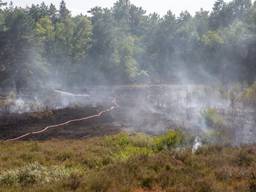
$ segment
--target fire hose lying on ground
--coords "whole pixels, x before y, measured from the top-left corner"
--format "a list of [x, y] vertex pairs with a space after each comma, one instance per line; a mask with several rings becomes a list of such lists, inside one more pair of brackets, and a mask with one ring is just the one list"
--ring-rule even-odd
[[71, 124], [71, 123], [83, 121], [87, 120], [101, 117], [105, 114], [110, 112], [118, 108], [120, 106], [117, 103], [116, 99], [115, 97], [112, 101], [112, 106], [110, 108], [100, 112], [98, 114], [81, 118], [77, 119], [73, 119], [63, 123], [52, 125], [50, 125], [38, 131], [30, 132], [27, 133], [17, 137], [5, 140], [5, 142], [17, 141], [25, 138], [29, 136], [38, 135], [44, 133], [53, 128], [60, 128], [67, 125]]

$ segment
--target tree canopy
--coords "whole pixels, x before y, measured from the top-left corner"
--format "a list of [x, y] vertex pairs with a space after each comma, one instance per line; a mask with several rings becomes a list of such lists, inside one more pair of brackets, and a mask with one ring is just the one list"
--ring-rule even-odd
[[234, 81], [252, 83], [256, 80], [256, 3], [249, 0], [234, 0], [228, 3], [222, 0], [216, 0], [211, 12], [201, 9], [193, 15], [185, 10], [176, 16], [170, 10], [162, 17], [156, 13], [148, 14], [143, 8], [135, 6], [128, 0], [119, 0], [110, 8], [95, 7], [89, 11], [87, 15], [72, 16], [64, 0], [62, 0], [58, 9], [53, 4], [47, 5], [43, 2], [26, 8], [22, 8], [0, 1], [0, 87], [16, 88], [18, 92], [24, 88], [34, 88], [43, 87], [53, 82], [57, 85], [70, 85], [75, 86], [91, 84], [115, 84], [148, 83], [214, 83], [218, 82], [227, 83]]

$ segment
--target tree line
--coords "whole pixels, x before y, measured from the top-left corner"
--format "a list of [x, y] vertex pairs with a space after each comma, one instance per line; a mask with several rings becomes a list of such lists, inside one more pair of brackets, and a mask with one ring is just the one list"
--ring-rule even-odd
[[211, 12], [201, 9], [192, 15], [186, 10], [176, 16], [169, 10], [163, 17], [155, 13], [149, 14], [141, 7], [137, 7], [128, 0], [119, 0], [110, 8], [95, 7], [88, 11], [88, 15], [81, 15], [73, 16], [63, 0], [57, 9], [53, 4], [49, 5], [43, 3], [24, 8], [16, 7], [13, 3], [7, 4], [0, 0], [0, 87], [14, 88], [18, 91], [24, 88], [35, 88], [60, 85], [71, 86], [98, 84], [164, 83], [213, 83], [220, 82], [225, 83], [240, 82], [251, 83], [256, 80], [256, 3], [249, 0], [234, 0], [227, 3], [222, 0], [216, 0]]

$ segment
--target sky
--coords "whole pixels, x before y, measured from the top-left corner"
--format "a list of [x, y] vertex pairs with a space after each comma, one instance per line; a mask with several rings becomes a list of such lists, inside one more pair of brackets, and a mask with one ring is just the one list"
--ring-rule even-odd
[[[201, 8], [205, 10], [211, 10], [215, 0], [131, 0], [131, 2], [137, 6], [141, 6], [148, 12], [146, 13], [151, 13], [155, 12], [161, 15], [164, 15], [169, 9], [177, 15], [182, 11], [187, 10], [191, 13], [193, 14]], [[107, 7], [112, 7], [113, 5], [117, 0], [67, 0], [65, 1], [69, 9], [70, 10], [71, 10], [73, 15], [79, 14], [81, 13], [86, 14], [88, 10], [96, 6]], [[47, 4], [53, 3], [58, 7], [61, 0], [13, 0], [11, 1], [15, 4], [13, 5], [25, 7], [31, 5], [32, 3], [37, 4], [42, 2], [43, 1]], [[4, 2], [10, 2], [11, 0], [4, 0]]]

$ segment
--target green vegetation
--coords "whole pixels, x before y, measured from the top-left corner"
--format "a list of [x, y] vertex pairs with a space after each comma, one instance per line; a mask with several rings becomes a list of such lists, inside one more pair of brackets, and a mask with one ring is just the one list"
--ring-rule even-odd
[[214, 146], [206, 146], [200, 149], [194, 155], [189, 147], [183, 149], [179, 148], [184, 144], [184, 137], [181, 133], [169, 130], [166, 134], [158, 136], [150, 136], [142, 134], [133, 134], [121, 133], [117, 135], [103, 137], [84, 140], [57, 140], [41, 142], [26, 141], [11, 143], [0, 143], [0, 191], [95, 191], [132, 191], [136, 192], [151, 191], [173, 191], [177, 192], [181, 191], [192, 192], [196, 191], [237, 192], [244, 191], [253, 192], [255, 188], [256, 151], [254, 146], [238, 148]]
[[12, 170], [1, 173], [0, 180], [0, 185], [8, 186], [17, 185], [26, 186], [36, 184], [43, 184], [52, 183], [61, 180], [70, 176], [72, 175], [70, 174], [76, 173], [76, 170], [73, 170], [69, 168], [54, 166], [56, 167], [44, 167], [37, 163], [32, 163], [34, 164], [29, 164], [24, 167], [14, 170]]
[[231, 143], [233, 135], [233, 131], [228, 129], [226, 122], [223, 116], [214, 108], [209, 108], [204, 111], [203, 110], [202, 116], [205, 122], [206, 130], [207, 130], [204, 136], [207, 143], [213, 143], [226, 144]]
[[182, 145], [183, 141], [183, 136], [180, 132], [170, 131], [165, 134], [166, 135], [159, 136], [155, 138], [155, 146], [156, 150], [161, 151], [165, 149], [170, 149], [174, 147], [176, 147]]
[[240, 99], [241, 99], [243, 103], [247, 105], [255, 108], [256, 110], [256, 81], [255, 83], [251, 85], [251, 86], [244, 90]]
[[218, 113], [216, 109], [212, 108], [209, 108], [203, 112], [202, 115], [204, 118], [206, 122], [207, 126], [212, 127], [218, 128], [218, 127], [220, 128], [224, 126], [224, 120], [222, 116]]

